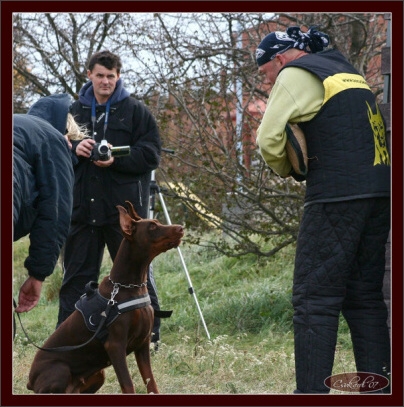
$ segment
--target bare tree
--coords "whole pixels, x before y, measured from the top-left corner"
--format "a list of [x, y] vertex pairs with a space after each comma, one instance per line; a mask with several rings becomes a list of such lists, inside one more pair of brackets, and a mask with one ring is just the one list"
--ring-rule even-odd
[[111, 31], [119, 19], [119, 14], [107, 14], [44, 13], [46, 14], [14, 14], [14, 68], [16, 72], [30, 83], [30, 87], [26, 90], [27, 107], [38, 96], [45, 96], [55, 92], [65, 92], [75, 96], [87, 79], [86, 68], [89, 57], [95, 52], [101, 50], [106, 44]]
[[[15, 70], [33, 86], [26, 88], [29, 97], [63, 91], [76, 95], [86, 79], [86, 68], [89, 56], [95, 51], [106, 48], [121, 55], [124, 62], [124, 82], [133, 94], [149, 106], [157, 118], [165, 147], [173, 150], [174, 154], [163, 154], [162, 164], [157, 174], [159, 185], [164, 188], [168, 206], [176, 221], [184, 221], [193, 233], [187, 233], [188, 240], [209, 246], [228, 255], [237, 256], [250, 253], [260, 256], [269, 256], [296, 240], [306, 184], [288, 179], [282, 179], [270, 171], [257, 152], [255, 145], [255, 133], [265, 108], [268, 91], [260, 82], [255, 61], [255, 50], [261, 38], [269, 32], [294, 24], [304, 26], [318, 25], [323, 30], [330, 34], [333, 42], [364, 75], [373, 75], [372, 84], [376, 93], [382, 90], [380, 71], [373, 74], [371, 62], [378, 54], [385, 37], [385, 26], [378, 15], [352, 14], [288, 14], [268, 15], [256, 13], [144, 14], [70, 14], [16, 15], [15, 20]], [[201, 241], [197, 232], [201, 229], [212, 231], [210, 240]]]
[[[153, 28], [146, 39], [132, 43], [130, 30], [121, 36], [127, 50], [133, 50], [133, 55], [144, 68], [142, 82], [152, 79], [155, 84], [155, 94], [149, 96], [162, 130], [166, 145], [176, 151], [175, 157], [167, 157], [168, 163], [162, 166], [161, 179], [173, 194], [194, 213], [232, 239], [215, 239], [210, 242], [216, 249], [232, 255], [251, 253], [268, 256], [296, 239], [305, 185], [281, 179], [267, 169], [257, 153], [254, 142], [256, 129], [260, 122], [268, 93], [259, 82], [254, 54], [259, 40], [268, 32], [287, 27], [293, 22], [298, 25], [310, 26], [317, 22], [321, 29], [329, 29], [332, 40], [354, 63], [360, 62], [359, 70], [363, 71], [365, 66], [362, 62], [374, 57], [375, 51], [367, 45], [366, 39], [374, 40], [374, 36], [366, 36], [370, 27], [383, 28], [372, 23], [377, 16], [353, 15], [273, 15], [228, 13], [224, 14], [156, 15], [149, 23]], [[139, 57], [138, 48], [148, 52]], [[360, 23], [364, 30], [353, 29]], [[352, 45], [345, 39], [352, 38]], [[196, 223], [193, 216], [189, 222]], [[340, 44], [335, 40], [341, 37]]]

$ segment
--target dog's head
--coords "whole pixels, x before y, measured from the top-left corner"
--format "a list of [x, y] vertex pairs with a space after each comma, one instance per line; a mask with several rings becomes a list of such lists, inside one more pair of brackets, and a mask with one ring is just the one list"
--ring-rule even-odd
[[132, 204], [127, 200], [128, 210], [123, 207], [118, 205], [117, 208], [120, 214], [120, 224], [124, 238], [133, 244], [139, 249], [143, 250], [153, 258], [157, 256], [157, 255], [170, 249], [178, 247], [184, 234], [184, 228], [180, 225], [162, 225], [158, 220], [152, 219], [142, 219], [136, 212]]

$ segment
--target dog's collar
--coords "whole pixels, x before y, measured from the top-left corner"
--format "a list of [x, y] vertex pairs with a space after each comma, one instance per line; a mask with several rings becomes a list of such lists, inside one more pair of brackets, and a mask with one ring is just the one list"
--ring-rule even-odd
[[110, 282], [115, 286], [113, 287], [124, 288], [140, 288], [145, 287], [147, 286], [147, 282], [142, 283], [137, 285], [138, 284], [127, 284], [127, 285], [112, 281], [110, 275], [108, 278]]
[[[113, 285], [113, 289], [111, 293], [111, 297], [109, 301], [108, 300], [108, 304], [113, 305], [118, 303], [114, 299], [115, 297], [119, 291], [120, 288], [141, 288], [147, 286], [147, 282], [139, 284], [140, 285], [133, 284], [129, 284], [127, 285], [115, 282], [113, 282], [109, 275], [109, 280]], [[135, 298], [132, 302], [140, 299], [144, 297], [144, 296], [140, 295], [142, 296], [134, 297]], [[139, 306], [135, 306], [135, 308], [146, 306], [147, 305], [141, 305]], [[119, 304], [118, 307], [119, 309]]]

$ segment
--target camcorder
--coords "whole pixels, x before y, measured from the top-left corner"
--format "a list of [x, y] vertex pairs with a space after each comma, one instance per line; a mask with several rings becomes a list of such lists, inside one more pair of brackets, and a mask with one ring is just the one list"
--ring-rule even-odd
[[125, 146], [109, 147], [107, 140], [101, 140], [101, 142], [94, 144], [93, 149], [91, 153], [90, 159], [93, 161], [108, 161], [112, 157], [118, 158], [124, 156], [130, 155], [130, 146]]

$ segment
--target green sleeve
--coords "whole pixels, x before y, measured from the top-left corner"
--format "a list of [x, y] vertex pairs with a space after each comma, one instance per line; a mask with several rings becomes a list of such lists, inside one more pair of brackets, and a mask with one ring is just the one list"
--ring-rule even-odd
[[287, 123], [297, 123], [311, 120], [321, 108], [324, 96], [324, 88], [321, 82], [317, 77], [305, 70], [299, 68], [291, 67], [283, 70], [279, 75], [273, 87], [268, 100], [266, 109], [261, 123], [257, 131], [257, 143], [261, 155], [270, 168], [280, 176], [285, 177], [291, 172], [291, 165], [289, 161], [285, 149], [286, 139], [286, 133], [285, 129]]

